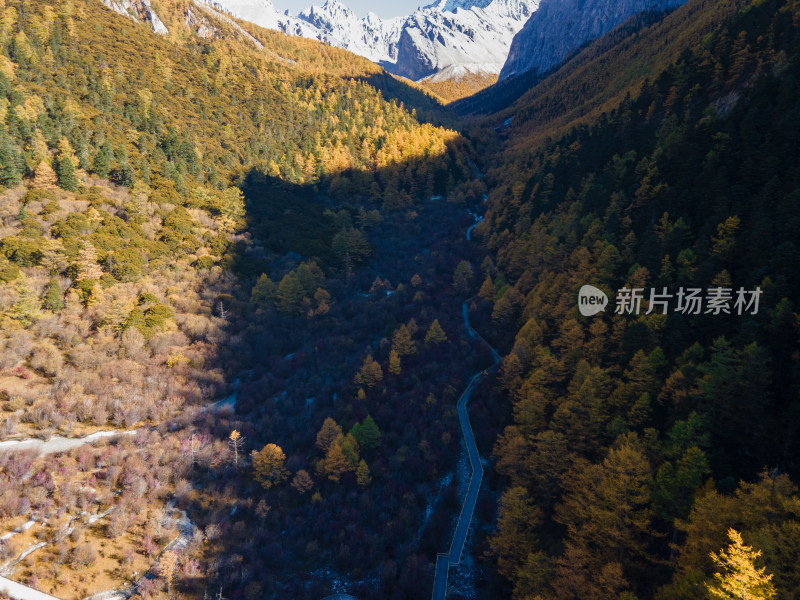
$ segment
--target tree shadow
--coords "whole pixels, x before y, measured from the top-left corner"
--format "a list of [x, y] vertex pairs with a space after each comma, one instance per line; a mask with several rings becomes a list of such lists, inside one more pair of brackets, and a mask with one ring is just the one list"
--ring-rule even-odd
[[[482, 346], [469, 343], [462, 328], [461, 294], [452, 288], [453, 272], [461, 259], [473, 257], [476, 245], [466, 242], [464, 232], [472, 220], [466, 209], [479, 201], [479, 194], [462, 190], [471, 158], [462, 138], [450, 139], [440, 157], [414, 156], [373, 171], [354, 169], [324, 173], [312, 183], [291, 183], [254, 167], [238, 183], [244, 195], [244, 226], [236, 235], [225, 259], [237, 277], [225, 313], [225, 340], [218, 352], [230, 380], [240, 380], [234, 409], [202, 412], [194, 423], [221, 447], [235, 428], [246, 439], [245, 457], [238, 466], [223, 455], [210, 467], [198, 471], [195, 484], [202, 492], [184, 505], [201, 527], [221, 532], [208, 544], [210, 589], [222, 588], [226, 598], [277, 597], [316, 599], [333, 591], [336, 579], [360, 599], [416, 597], [430, 588], [436, 552], [447, 548], [448, 537], [418, 536], [418, 530], [447, 531], [451, 514], [440, 507], [425, 518], [425, 504], [435, 494], [442, 476], [456, 467], [460, 436], [454, 405], [468, 374], [491, 361]], [[383, 433], [380, 448], [360, 448], [360, 456], [370, 468], [371, 484], [359, 483], [355, 470], [347, 470], [335, 481], [320, 469], [316, 434], [326, 417], [334, 418], [346, 434], [370, 415]], [[284, 449], [289, 478], [266, 491], [255, 479], [247, 454], [272, 442]], [[414, 322], [415, 353], [403, 358], [400, 373], [389, 372], [389, 352], [395, 331]], [[370, 252], [359, 259], [342, 254], [340, 233], [356, 231], [369, 243]], [[383, 378], [374, 388], [358, 383], [357, 374], [368, 355], [382, 365]], [[449, 338], [442, 346], [424, 343], [425, 331], [436, 318]], [[300, 469], [310, 474], [315, 485], [303, 494], [289, 484]], [[298, 280], [296, 303], [290, 309], [284, 300], [291, 278]], [[256, 296], [256, 286], [267, 278], [271, 283], [264, 299]]]

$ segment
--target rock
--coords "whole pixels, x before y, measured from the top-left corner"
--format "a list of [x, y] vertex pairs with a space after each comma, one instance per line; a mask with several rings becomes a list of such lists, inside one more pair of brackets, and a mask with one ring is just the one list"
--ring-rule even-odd
[[587, 41], [600, 37], [635, 14], [648, 10], [665, 10], [682, 4], [686, 0], [542, 0], [540, 6], [514, 38], [506, 61], [500, 74], [500, 81], [529, 71], [546, 72]]

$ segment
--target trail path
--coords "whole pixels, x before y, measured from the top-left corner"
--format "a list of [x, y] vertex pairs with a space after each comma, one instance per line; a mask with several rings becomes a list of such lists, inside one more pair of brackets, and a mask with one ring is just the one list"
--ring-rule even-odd
[[[471, 327], [466, 301], [462, 305], [462, 311], [465, 327], [470, 338], [479, 340], [489, 348], [494, 362], [489, 368], [473, 374], [457, 403], [457, 411], [472, 472], [468, 488], [455, 530], [449, 551], [437, 555], [432, 596], [432, 600], [444, 600], [447, 593], [447, 581], [449, 568], [459, 564], [470, 525], [483, 475], [483, 469], [467, 412], [467, 404], [474, 389], [484, 376], [498, 367], [501, 360], [499, 353]], [[474, 225], [467, 230], [468, 241]], [[475, 216], [476, 224], [480, 218]]]
[[100, 431], [81, 438], [67, 438], [55, 436], [46, 441], [41, 439], [31, 438], [20, 440], [9, 440], [0, 442], [0, 452], [25, 450], [34, 449], [41, 455], [67, 451], [102, 438], [120, 435], [129, 435], [137, 433], [138, 429], [124, 431], [122, 430]]

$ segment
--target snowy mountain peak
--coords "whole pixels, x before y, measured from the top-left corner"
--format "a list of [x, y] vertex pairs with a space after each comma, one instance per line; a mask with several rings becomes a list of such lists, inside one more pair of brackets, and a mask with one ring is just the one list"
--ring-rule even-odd
[[232, 15], [265, 27], [280, 30], [288, 34], [312, 38], [346, 49], [381, 64], [389, 71], [413, 79], [417, 79], [444, 74], [459, 76], [470, 72], [494, 74], [499, 73], [505, 61], [512, 39], [538, 5], [539, 0], [441, 0], [417, 10], [409, 16], [383, 19], [371, 12], [361, 19], [341, 0], [326, 0], [321, 6], [313, 5], [294, 16], [276, 11], [270, 0], [204, 0]]

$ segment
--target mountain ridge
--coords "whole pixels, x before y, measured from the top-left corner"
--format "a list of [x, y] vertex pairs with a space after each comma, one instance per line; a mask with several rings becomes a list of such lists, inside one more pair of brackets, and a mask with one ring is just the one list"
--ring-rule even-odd
[[353, 52], [376, 62], [392, 73], [417, 81], [430, 77], [440, 80], [444, 78], [460, 78], [468, 74], [493, 75], [499, 73], [504, 63], [514, 35], [538, 6], [539, 0], [487, 0], [474, 1], [444, 0], [419, 8], [407, 16], [384, 19], [371, 12], [361, 18], [339, 0], [327, 0], [321, 6], [313, 5], [295, 15], [277, 10], [270, 0], [203, 0], [206, 4], [266, 28], [280, 30], [287, 34], [316, 39]]

